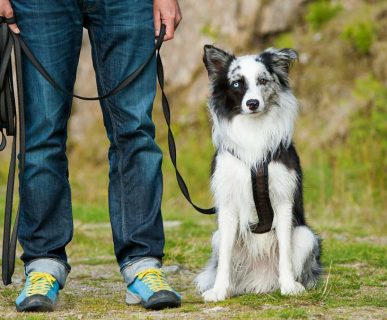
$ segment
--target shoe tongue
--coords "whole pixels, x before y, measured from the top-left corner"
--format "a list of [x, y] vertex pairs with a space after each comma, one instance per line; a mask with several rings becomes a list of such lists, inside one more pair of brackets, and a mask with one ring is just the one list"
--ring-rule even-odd
[[140, 280], [147, 276], [156, 277], [162, 277], [162, 274], [160, 270], [156, 269], [149, 269], [138, 273], [137, 276]]

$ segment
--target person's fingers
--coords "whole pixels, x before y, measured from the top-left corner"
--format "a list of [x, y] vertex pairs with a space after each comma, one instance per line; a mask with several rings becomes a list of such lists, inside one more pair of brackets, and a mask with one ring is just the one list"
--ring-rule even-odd
[[175, 25], [175, 21], [174, 18], [171, 18], [163, 20], [163, 22], [166, 26], [166, 35], [164, 39], [164, 41], [166, 41], [170, 40], [174, 38]]
[[175, 20], [175, 30], [176, 30], [180, 23], [182, 19], [182, 17], [181, 16], [177, 16]]
[[[7, 18], [15, 17], [14, 16], [13, 9], [9, 3], [8, 2], [5, 6], [3, 15]], [[16, 23], [12, 24], [9, 24], [10, 29], [15, 33], [19, 34], [20, 33], [20, 29], [18, 27]]]
[[17, 24], [10, 24], [9, 27], [14, 33], [18, 34], [20, 33], [20, 29], [18, 28]]
[[163, 41], [167, 41], [173, 39], [174, 37], [175, 30], [179, 24], [182, 18], [180, 8], [177, 1], [172, 1], [174, 0], [162, 2], [164, 0], [155, 0], [154, 11], [154, 18], [155, 34], [156, 38], [159, 34], [161, 24], [165, 24], [166, 28], [166, 34]]
[[182, 19], [182, 14], [179, 6], [177, 2], [177, 13], [175, 19], [175, 30], [176, 30], [180, 23]]
[[160, 32], [161, 24], [161, 17], [160, 12], [155, 10], [154, 15], [154, 23], [155, 33], [155, 37], [158, 37]]

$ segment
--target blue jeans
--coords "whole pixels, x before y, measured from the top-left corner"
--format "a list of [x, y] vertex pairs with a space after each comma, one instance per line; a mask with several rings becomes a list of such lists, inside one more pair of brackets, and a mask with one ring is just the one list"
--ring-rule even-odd
[[[153, 0], [11, 0], [22, 36], [38, 59], [58, 83], [69, 91], [73, 90], [83, 34], [83, 27], [87, 28], [91, 42], [93, 63], [96, 74], [98, 91], [100, 95], [109, 91], [144, 61], [154, 47]], [[110, 165], [109, 178], [109, 208], [116, 258], [122, 270], [138, 261], [147, 261], [147, 257], [153, 257], [158, 265], [163, 255], [164, 235], [161, 213], [162, 183], [161, 163], [163, 155], [154, 140], [155, 130], [151, 115], [156, 89], [156, 63], [155, 58], [131, 86], [113, 97], [101, 101], [104, 123], [110, 143], [108, 156]], [[26, 116], [26, 165], [19, 189], [21, 201], [19, 239], [24, 251], [22, 259], [27, 269], [30, 264], [33, 270], [48, 269], [61, 279], [62, 288], [69, 269], [65, 248], [72, 238], [73, 226], [70, 185], [68, 179], [68, 164], [66, 154], [67, 123], [70, 115], [72, 99], [59, 93], [40, 75], [27, 59], [23, 59]]]

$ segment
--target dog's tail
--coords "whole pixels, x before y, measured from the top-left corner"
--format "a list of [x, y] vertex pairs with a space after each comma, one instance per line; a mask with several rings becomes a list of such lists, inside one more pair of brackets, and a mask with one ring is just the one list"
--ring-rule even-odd
[[304, 288], [310, 289], [315, 287], [323, 271], [323, 268], [320, 260], [322, 248], [322, 242], [320, 238], [315, 234], [316, 240], [312, 252], [306, 260], [303, 268], [303, 272], [301, 274], [300, 279], [296, 280], [300, 282], [306, 287]]

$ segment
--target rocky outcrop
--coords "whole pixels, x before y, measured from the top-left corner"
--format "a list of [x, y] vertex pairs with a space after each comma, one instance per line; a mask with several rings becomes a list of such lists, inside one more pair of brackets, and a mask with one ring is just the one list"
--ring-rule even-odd
[[306, 1], [304, 0], [274, 0], [267, 5], [262, 8], [261, 18], [258, 24], [258, 33], [261, 35], [265, 35], [274, 34], [288, 30], [293, 23], [300, 17], [300, 10], [302, 6]]
[[[183, 14], [183, 19], [176, 33], [174, 40], [163, 44], [162, 55], [164, 61], [167, 90], [175, 103], [182, 104], [186, 107], [194, 109], [203, 104], [207, 95], [207, 76], [202, 62], [203, 46], [207, 44], [213, 44], [233, 52], [243, 52], [258, 34], [258, 37], [286, 30], [298, 16], [301, 7], [305, 0], [277, 0], [273, 1], [253, 0], [236, 0], [230, 1], [218, 0], [204, 1], [186, 0], [180, 2]], [[96, 120], [101, 121], [101, 113], [97, 102], [76, 102], [71, 122], [72, 138], [76, 140], [82, 140], [84, 134]], [[90, 54], [90, 47], [87, 32], [85, 33], [77, 77], [76, 91], [88, 95], [95, 95], [96, 89], [94, 77]]]

